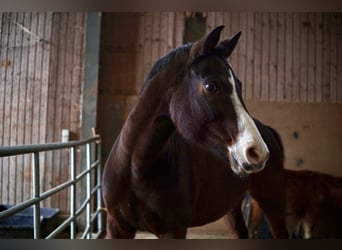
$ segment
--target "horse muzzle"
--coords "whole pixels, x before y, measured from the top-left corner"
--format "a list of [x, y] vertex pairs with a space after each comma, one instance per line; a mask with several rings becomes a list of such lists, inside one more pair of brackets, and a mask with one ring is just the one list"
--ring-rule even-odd
[[257, 173], [263, 170], [269, 157], [269, 150], [264, 142], [262, 146], [257, 147], [252, 144], [245, 146], [241, 146], [237, 145], [229, 148], [229, 156], [231, 160], [232, 169], [235, 173], [240, 174], [245, 174], [249, 175], [250, 174]]

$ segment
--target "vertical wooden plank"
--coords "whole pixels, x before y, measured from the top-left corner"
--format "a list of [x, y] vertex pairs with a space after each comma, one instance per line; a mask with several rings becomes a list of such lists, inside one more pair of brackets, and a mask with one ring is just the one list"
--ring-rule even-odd
[[[5, 97], [6, 89], [6, 69], [8, 66], [7, 54], [8, 50], [8, 23], [5, 17], [6, 13], [2, 12], [0, 16], [1, 21], [0, 30], [1, 28], [0, 37], [0, 112], [1, 116], [0, 123], [0, 141], [1, 145], [4, 145], [4, 140], [5, 126], [4, 128], [5, 120], [4, 118], [5, 114], [5, 101], [6, 95]], [[1, 194], [5, 194], [4, 182], [6, 170], [5, 169], [5, 162], [8, 161], [4, 158], [0, 158], [0, 190]], [[4, 204], [4, 195], [0, 195], [0, 202]]]
[[[20, 138], [20, 144], [26, 144], [25, 138], [27, 133], [27, 130], [25, 124], [27, 119], [26, 114], [27, 91], [28, 67], [28, 54], [30, 45], [26, 38], [29, 36], [23, 32], [23, 37], [21, 42], [22, 44], [21, 73], [20, 94], [19, 98], [20, 102], [19, 104], [20, 110], [19, 108], [18, 134], [18, 138]], [[26, 170], [27, 172], [27, 166], [31, 166], [27, 161], [28, 155], [22, 155], [20, 161], [21, 159], [21, 171], [20, 175], [22, 180], [20, 185], [17, 186], [18, 190], [21, 194], [22, 199], [17, 202], [20, 202], [29, 198], [30, 198], [30, 190], [25, 190], [27, 183], [30, 183], [30, 179], [27, 179]], [[23, 18], [23, 26], [29, 28], [31, 23], [31, 13], [23, 13], [24, 17]]]
[[342, 103], [342, 59], [342, 46], [340, 46], [342, 43], [342, 12], [341, 14], [340, 12], [336, 14], [337, 21], [336, 29], [337, 29], [336, 33], [337, 39], [337, 82], [337, 101], [338, 103]]
[[[33, 49], [32, 67], [32, 71], [31, 77], [32, 91], [30, 94], [32, 105], [32, 117], [30, 122], [31, 130], [32, 135], [31, 138], [32, 143], [39, 143], [39, 120], [40, 98], [39, 93], [40, 89], [39, 78], [39, 66], [37, 66], [40, 62], [40, 54], [38, 54], [38, 50], [37, 41], [35, 36], [30, 36], [30, 43], [34, 45], [32, 49]], [[39, 24], [39, 13], [34, 11], [33, 16], [31, 30], [32, 34], [38, 34]]]
[[[5, 80], [4, 85], [5, 83], [4, 103], [3, 124], [4, 129], [3, 138], [3, 145], [9, 146], [11, 142], [10, 143], [11, 123], [11, 113], [12, 91], [12, 74], [14, 61], [13, 60], [13, 38], [15, 33], [14, 26], [11, 20], [13, 13], [5, 13], [5, 19], [8, 23], [7, 28], [8, 26], [7, 33], [7, 44], [6, 48], [7, 54], [6, 61], [5, 74]], [[3, 199], [3, 203], [7, 204], [10, 202], [9, 197], [10, 194], [9, 191], [10, 170], [11, 172], [10, 165], [10, 159], [11, 158], [7, 157], [3, 159]]]
[[247, 12], [245, 18], [246, 16], [246, 35], [245, 39], [246, 43], [246, 65], [245, 88], [245, 92], [244, 90], [246, 100], [252, 100], [253, 98], [253, 92], [255, 80], [254, 72], [255, 58], [255, 36], [254, 13], [250, 12]]
[[254, 59], [253, 80], [254, 80], [253, 88], [252, 92], [253, 92], [251, 100], [261, 100], [262, 84], [261, 80], [262, 56], [262, 13], [257, 12], [259, 13], [254, 13], [254, 51], [253, 55]]
[[[40, 95], [41, 93], [40, 102], [40, 125], [39, 142], [42, 143], [46, 142], [47, 136], [47, 127], [48, 105], [48, 96], [50, 64], [51, 37], [52, 21], [52, 12], [45, 12], [40, 14], [40, 18], [38, 35], [42, 40], [39, 44], [39, 48], [41, 51], [41, 64], [39, 68], [39, 77], [41, 84]], [[41, 171], [41, 190], [47, 190], [51, 188], [51, 181], [52, 183], [51, 173], [52, 165], [48, 165], [46, 159], [49, 153], [40, 153]], [[47, 207], [51, 207], [51, 199], [50, 197], [44, 200], [43, 205]]]
[[174, 39], [174, 46], [176, 47], [182, 44], [183, 43], [184, 27], [184, 12], [176, 12], [175, 22], [175, 26], [174, 33], [175, 34]]
[[277, 31], [277, 79], [276, 96], [276, 100], [281, 102], [284, 101], [284, 96], [285, 76], [285, 58], [287, 55], [285, 54], [287, 49], [285, 45], [285, 14], [283, 13], [278, 13], [277, 20], [276, 19]]
[[[65, 50], [63, 47], [63, 39], [66, 32], [65, 28], [66, 26], [65, 20], [64, 13], [55, 13], [54, 18], [55, 16], [56, 22], [54, 32], [56, 32], [56, 36], [54, 41], [56, 48], [56, 74], [54, 77], [53, 82], [50, 83], [54, 85], [55, 94], [54, 98], [50, 104], [54, 107], [52, 112], [54, 113], [53, 121], [54, 125], [52, 136], [52, 141], [56, 141], [58, 137], [60, 126], [62, 118], [62, 109], [60, 101], [63, 93], [62, 91], [63, 83], [61, 83], [61, 78], [64, 74], [63, 65]], [[52, 170], [52, 185], [55, 186], [60, 183], [60, 167], [53, 167]], [[50, 166], [60, 166], [60, 151], [54, 151], [53, 154], [53, 160]], [[59, 202], [60, 196], [58, 192], [53, 198], [51, 202], [52, 207], [59, 207]]]
[[[36, 47], [34, 46], [29, 46], [28, 59], [28, 77], [27, 88], [26, 111], [26, 116], [27, 118], [25, 122], [25, 127], [27, 131], [25, 135], [25, 141], [26, 143], [30, 143], [32, 144], [37, 142], [35, 141], [33, 133], [32, 122], [34, 118], [34, 112], [36, 100], [34, 99], [35, 87], [35, 74], [36, 52]], [[29, 28], [31, 32], [36, 32], [37, 28], [36, 29], [37, 19], [37, 14], [35, 13], [30, 13], [31, 15], [30, 19], [30, 24]], [[35, 43], [35, 39], [34, 38], [30, 36], [28, 40], [30, 44], [34, 44]]]
[[[72, 107], [71, 118], [71, 129], [72, 133], [76, 138], [74, 139], [80, 138], [79, 124], [81, 123], [80, 119], [79, 119], [81, 111], [81, 104], [78, 100], [82, 95], [82, 84], [84, 80], [83, 74], [84, 64], [84, 58], [85, 46], [84, 42], [85, 38], [84, 36], [85, 32], [85, 13], [77, 13], [75, 24], [75, 33], [74, 46], [75, 50], [73, 54], [73, 60], [74, 66], [73, 64], [74, 71], [71, 82], [71, 100], [73, 104]], [[80, 152], [78, 152], [77, 159], [77, 173], [79, 173], [81, 168], [80, 159]]]
[[80, 113], [81, 109], [79, 101], [79, 97], [80, 97], [82, 93], [83, 72], [84, 66], [83, 60], [84, 50], [84, 42], [85, 20], [85, 13], [77, 13], [76, 16], [74, 34], [75, 32], [75, 38], [73, 42], [74, 44], [73, 60], [73, 66], [72, 64], [73, 72], [71, 78], [71, 105], [72, 109], [71, 110], [70, 117], [71, 123], [70, 128], [72, 132], [76, 138], [74, 139], [80, 138], [79, 123], [80, 125]]
[[[23, 104], [25, 108], [25, 112], [23, 125], [25, 129], [25, 133], [23, 139], [25, 144], [32, 144], [32, 123], [33, 103], [32, 99], [33, 91], [32, 74], [32, 69], [34, 61], [34, 55], [33, 50], [31, 46], [27, 46], [25, 49], [25, 59], [23, 63], [25, 67], [24, 73], [26, 76], [27, 81], [25, 81], [25, 97], [23, 101]], [[23, 198], [28, 199], [32, 197], [32, 184], [31, 186], [32, 179], [31, 172], [32, 174], [31, 166], [32, 162], [31, 155], [24, 155], [24, 166], [23, 173], [24, 177], [23, 190]], [[28, 11], [25, 15], [25, 25], [30, 31], [32, 28], [32, 13]], [[25, 39], [27, 44], [31, 44], [31, 40], [28, 34], [25, 34]]]
[[168, 21], [169, 13], [167, 12], [161, 12], [160, 23], [160, 50], [159, 52], [160, 56], [163, 56], [167, 54], [169, 50], [168, 49], [168, 43], [167, 45], [168, 37]]
[[[101, 21], [102, 19], [100, 13], [94, 12], [92, 13], [87, 13], [85, 25], [85, 37], [84, 70], [84, 77], [82, 101], [82, 111], [81, 132], [81, 136], [84, 138], [90, 137], [92, 134], [91, 130], [96, 127], [98, 116], [96, 109], [99, 94], [98, 90], [99, 84], [99, 67], [100, 63], [99, 61], [101, 30]], [[81, 163], [82, 165], [81, 169], [85, 171], [85, 166], [86, 158], [83, 153]], [[82, 197], [85, 193], [84, 192], [84, 182], [81, 182], [83, 189], [79, 190], [78, 197]], [[134, 83], [130, 78], [130, 84]]]
[[300, 61], [300, 81], [299, 98], [301, 102], [307, 102], [307, 96], [308, 90], [307, 86], [308, 82], [308, 74], [307, 76], [308, 70], [308, 31], [307, 27], [308, 19], [308, 14], [304, 12], [301, 16], [300, 23], [300, 36], [301, 40]]
[[270, 61], [269, 68], [269, 95], [268, 100], [271, 101], [276, 101], [277, 95], [277, 87], [278, 81], [277, 83], [278, 63], [278, 45], [277, 38], [278, 40], [277, 31], [277, 18], [278, 14], [276, 13], [271, 13], [269, 18], [270, 24], [270, 44], [269, 63]]
[[[8, 58], [9, 31], [9, 21], [7, 17], [8, 13], [2, 12], [0, 17], [1, 19], [1, 23], [0, 46], [1, 46], [0, 53], [0, 112], [1, 116], [0, 123], [0, 141], [1, 145], [6, 145], [6, 135], [7, 131], [6, 124], [7, 122], [5, 118], [6, 114], [6, 100], [7, 88], [9, 87], [7, 84], [7, 69], [11, 63]], [[3, 157], [5, 158], [0, 158], [0, 191], [2, 195], [0, 197], [0, 201], [3, 205], [7, 203], [7, 196], [6, 194], [7, 190], [6, 183], [7, 185], [8, 161], [9, 161], [8, 157]]]
[[1, 36], [2, 31], [3, 19], [2, 20], [4, 12], [0, 11], [0, 38]]
[[261, 70], [261, 100], [264, 101], [268, 100], [269, 94], [269, 86], [270, 82], [269, 77], [269, 73], [270, 65], [269, 67], [270, 60], [269, 62], [270, 46], [270, 16], [269, 18], [270, 13], [262, 13], [262, 43]]
[[[215, 15], [215, 27], [220, 26], [218, 25], [222, 25], [224, 24], [223, 20], [224, 16], [224, 13], [222, 12], [216, 12]], [[224, 29], [222, 33], [222, 36], [220, 37], [224, 37], [225, 33], [226, 35], [226, 30]]]
[[[48, 73], [48, 94], [46, 100], [48, 104], [47, 106], [46, 127], [46, 142], [54, 142], [55, 120], [56, 113], [55, 110], [56, 106], [55, 101], [57, 93], [56, 88], [57, 67], [58, 55], [58, 35], [57, 31], [59, 30], [59, 14], [55, 13], [51, 13], [51, 35], [49, 55], [51, 59], [49, 62]], [[52, 166], [55, 166], [55, 156], [54, 152], [50, 151], [45, 154], [45, 160], [46, 168], [49, 168], [49, 171], [46, 171], [46, 175], [48, 182], [47, 186], [52, 188], [55, 184], [54, 177], [55, 179], [55, 168]], [[55, 200], [55, 197], [48, 199], [47, 203], [52, 207], [56, 206], [53, 200]]]
[[169, 14], [168, 12], [167, 29], [167, 40], [166, 42], [167, 46], [166, 50], [169, 51], [174, 48], [175, 48], [174, 39], [175, 35], [174, 30], [174, 26], [176, 13], [174, 12], [170, 12]]
[[152, 47], [151, 54], [152, 52], [151, 58], [152, 56], [151, 66], [159, 59], [160, 51], [160, 20], [161, 16], [160, 12], [153, 12], [152, 29]]
[[[65, 50], [65, 55], [63, 64], [65, 68], [64, 74], [62, 78], [63, 88], [63, 97], [61, 101], [63, 108], [62, 115], [63, 117], [60, 129], [58, 130], [67, 129], [72, 132], [71, 129], [71, 118], [70, 114], [72, 114], [70, 92], [71, 94], [71, 81], [73, 73], [73, 56], [74, 50], [75, 28], [75, 18], [76, 12], [70, 13], [70, 12], [66, 14], [66, 21], [65, 26], [66, 32], [64, 35], [65, 38], [64, 41], [65, 42], [63, 46]], [[61, 182], [67, 181], [69, 177], [69, 169], [68, 165], [69, 163], [68, 150], [61, 150], [60, 154], [61, 154], [60, 174]], [[69, 206], [68, 197], [68, 190], [63, 190], [60, 195], [59, 205], [63, 211], [68, 211]]]
[[[37, 129], [33, 132], [37, 134], [36, 141], [38, 143], [42, 143], [43, 139], [41, 134], [43, 129], [41, 122], [43, 120], [42, 113], [42, 100], [43, 92], [42, 94], [43, 87], [45, 83], [42, 82], [43, 66], [43, 52], [44, 54], [43, 45], [45, 21], [45, 12], [39, 12], [37, 16], [37, 29], [35, 34], [42, 40], [35, 42], [36, 51], [36, 76], [35, 83], [37, 88], [36, 89], [34, 97], [36, 101], [37, 105], [36, 104], [33, 126]], [[43, 171], [43, 169], [40, 170]]]
[[[237, 31], [241, 30], [242, 32], [239, 43], [238, 44], [235, 50], [232, 55], [229, 59], [231, 65], [237, 74], [237, 75], [241, 81], [244, 80], [240, 77], [242, 77], [240, 74], [239, 67], [240, 47], [242, 47], [241, 41], [245, 35], [245, 32], [242, 31], [239, 26], [239, 13], [235, 12], [232, 12], [231, 17], [231, 24], [232, 30], [236, 30]], [[245, 87], [243, 81], [242, 84], [242, 88], [244, 88]]]
[[[58, 89], [58, 93], [56, 101], [57, 111], [58, 116], [56, 120], [57, 124], [55, 134], [55, 141], [61, 141], [61, 130], [68, 127], [69, 119], [69, 115], [66, 117], [63, 116], [69, 111], [69, 107], [67, 105], [66, 95], [67, 83], [66, 81], [68, 73], [67, 71], [68, 59], [68, 28], [69, 18], [71, 13], [61, 13], [61, 27], [59, 35], [59, 50], [58, 73], [57, 84]], [[58, 170], [55, 177], [59, 181], [55, 183], [56, 185], [62, 183], [63, 181], [65, 166], [64, 158], [65, 152], [64, 150], [59, 150], [55, 152], [56, 156], [55, 164], [56, 164]], [[63, 192], [59, 192], [61, 193], [56, 194], [56, 202], [57, 206], [63, 210], [65, 209], [64, 205]]]
[[[233, 12], [229, 12], [225, 14], [224, 21], [225, 26], [227, 29], [227, 38], [232, 36], [241, 31], [242, 32], [241, 36], [243, 36], [245, 35], [238, 27], [234, 26], [233, 17]], [[231, 65], [236, 71], [237, 63], [237, 58], [239, 47], [239, 43], [238, 43], [234, 51], [228, 59], [231, 64]]]
[[323, 70], [322, 83], [322, 102], [328, 102], [330, 98], [330, 46], [330, 13], [323, 13], [323, 61], [323, 65], [322, 72]]
[[337, 98], [338, 87], [337, 86], [338, 84], [342, 84], [337, 82], [337, 46], [341, 46], [341, 44], [337, 45], [337, 13], [331, 13], [330, 16], [330, 25], [329, 23], [330, 29], [330, 48], [329, 53], [330, 51], [330, 78], [329, 83], [330, 81], [330, 98], [329, 103], [336, 103], [338, 99]]
[[[41, 143], [45, 141], [42, 138], [42, 134], [41, 134], [44, 129], [42, 126], [41, 121], [44, 119], [42, 115], [44, 113], [42, 109], [42, 97], [43, 99], [42, 91], [44, 84], [42, 80], [43, 54], [44, 52], [42, 47], [44, 39], [44, 32], [45, 20], [43, 12], [35, 13], [36, 23], [36, 29], [34, 33], [39, 40], [35, 40], [33, 43], [35, 48], [36, 57], [35, 62], [35, 76], [33, 80], [35, 90], [33, 96], [35, 103], [33, 111], [33, 118], [32, 122], [34, 138], [34, 143]], [[40, 185], [40, 192], [44, 192], [45, 180], [45, 170], [46, 166], [44, 163], [45, 153], [39, 153], [40, 169], [40, 179], [39, 177]], [[46, 204], [44, 200], [43, 205]]]
[[222, 15], [222, 23], [220, 24], [224, 25], [224, 29], [221, 36], [221, 39], [226, 39], [232, 36], [233, 35], [230, 28], [230, 12], [223, 12]]
[[316, 98], [315, 97], [315, 74], [316, 60], [317, 60], [315, 52], [316, 38], [316, 31], [315, 26], [316, 28], [315, 17], [315, 13], [310, 13], [309, 12], [307, 21], [306, 26], [308, 37], [308, 45], [307, 43], [308, 51], [308, 63], [307, 67], [308, 73], [308, 78], [307, 101], [310, 102], [314, 102]]
[[[22, 126], [24, 121], [22, 118], [24, 115], [23, 108], [23, 104], [22, 100], [26, 97], [24, 94], [25, 90], [23, 86], [25, 82], [21, 80], [24, 76], [22, 68], [22, 64], [23, 57], [22, 57], [24, 45], [24, 32], [22, 27], [25, 27], [24, 18], [24, 13], [18, 13], [17, 26], [16, 47], [16, 51], [15, 62], [16, 60], [15, 79], [14, 83], [16, 86], [17, 92], [14, 94], [16, 101], [13, 107], [15, 112], [13, 113], [16, 115], [14, 124], [15, 136], [16, 138], [15, 145], [23, 144], [23, 134], [24, 126]], [[23, 156], [15, 156], [16, 160], [16, 165], [10, 166], [16, 169], [15, 178], [10, 181], [14, 181], [14, 187], [16, 196], [13, 198], [15, 199], [14, 203], [17, 203], [23, 201], [22, 190], [23, 178]]]
[[323, 25], [322, 14], [320, 13], [316, 13], [315, 17], [316, 21], [315, 30], [315, 58], [315, 102], [319, 102], [318, 103], [322, 102], [322, 87], [321, 89], [322, 83], [322, 73], [323, 75], [322, 66], [323, 68], [322, 62], [323, 58], [322, 51], [323, 38], [322, 34]]
[[136, 62], [137, 60], [136, 69], [135, 88], [135, 93], [139, 93], [142, 84], [145, 79], [144, 70], [144, 34], [145, 20], [145, 16], [143, 13], [139, 14], [139, 19], [138, 23], [139, 27], [138, 26], [137, 46], [137, 55]]
[[146, 13], [145, 16], [145, 22], [144, 35], [145, 33], [144, 40], [144, 74], [146, 77], [148, 73], [152, 66], [152, 52], [151, 54], [152, 48], [152, 31], [153, 21], [153, 17], [152, 13]]
[[293, 13], [293, 69], [292, 84], [291, 95], [292, 93], [292, 98], [291, 98], [293, 102], [299, 102], [300, 100], [300, 94], [299, 96], [301, 81], [300, 75], [301, 59], [301, 46], [302, 48], [301, 39], [300, 20], [300, 13]]
[[292, 100], [293, 77], [294, 73], [293, 71], [294, 55], [294, 35], [293, 26], [294, 28], [293, 21], [293, 13], [286, 13], [284, 19], [285, 17], [285, 46], [284, 50], [285, 58], [285, 69], [284, 76], [285, 74], [284, 91], [284, 101], [289, 102], [293, 101]]
[[[246, 89], [250, 87], [248, 81], [247, 83], [246, 78], [247, 70], [246, 72], [247, 58], [247, 40], [248, 42], [247, 34], [244, 35], [246, 36], [241, 37], [240, 42], [239, 40], [238, 55], [237, 53], [238, 59], [238, 69], [237, 67], [238, 72], [238, 76], [242, 82], [242, 94], [245, 99], [246, 97]], [[246, 12], [243, 12], [239, 13], [239, 25], [238, 27], [242, 30], [247, 30], [247, 14]]]
[[[9, 128], [8, 133], [8, 139], [9, 145], [15, 145], [16, 143], [15, 132], [14, 132], [16, 128], [14, 128], [16, 122], [14, 117], [16, 113], [13, 109], [13, 106], [15, 102], [16, 98], [15, 99], [16, 91], [17, 87], [15, 83], [15, 74], [17, 70], [16, 59], [15, 61], [16, 55], [16, 36], [18, 35], [16, 23], [18, 19], [18, 13], [10, 13], [9, 17], [10, 19], [12, 29], [9, 34], [11, 36], [9, 45], [10, 47], [9, 55], [11, 56], [9, 58], [12, 62], [12, 66], [9, 72], [7, 72], [8, 76], [8, 80], [6, 84], [12, 86], [9, 88], [10, 92], [6, 95], [10, 97], [7, 104], [8, 106], [6, 120], [9, 119], [8, 128]], [[10, 157], [9, 159], [8, 174], [8, 178], [7, 182], [8, 188], [7, 192], [8, 196], [8, 204], [15, 204], [15, 195], [16, 197], [14, 182], [15, 184], [16, 172], [16, 157]]]
[[206, 33], [207, 32], [211, 30], [215, 27], [215, 12], [210, 11], [209, 13], [208, 11], [206, 23], [207, 23], [207, 29]]
[[[8, 13], [3, 13], [2, 18], [3, 18], [2, 27], [2, 42], [1, 57], [3, 61], [1, 65], [1, 82], [0, 86], [2, 86], [2, 99], [0, 99], [2, 103], [2, 126], [1, 141], [2, 145], [9, 145], [9, 124], [10, 120], [8, 115], [9, 109], [10, 93], [10, 84], [8, 84], [8, 80], [9, 76], [8, 73], [13, 63], [11, 60], [11, 55], [9, 49], [11, 40], [10, 36], [10, 32], [12, 28], [11, 25], [10, 18], [9, 20], [10, 14]], [[9, 158], [7, 157], [5, 158], [1, 158], [1, 191], [2, 195], [1, 198], [1, 202], [4, 204], [8, 203], [8, 187], [9, 165]]]
[[[30, 122], [30, 131], [32, 134], [31, 138], [31, 142], [35, 144], [40, 142], [40, 121], [41, 115], [40, 117], [41, 101], [41, 95], [40, 90], [41, 92], [42, 85], [40, 77], [41, 73], [41, 63], [42, 65], [41, 58], [42, 50], [40, 47], [40, 41], [38, 41], [36, 37], [41, 38], [39, 33], [41, 29], [41, 25], [40, 24], [41, 20], [39, 12], [34, 12], [32, 18], [31, 32], [35, 35], [30, 36], [31, 49], [33, 53], [32, 64], [33, 62], [32, 68], [32, 72], [30, 76], [31, 80], [30, 84], [32, 84], [32, 92], [30, 93], [30, 97], [32, 104], [32, 110], [31, 114], [32, 114]], [[40, 173], [44, 167], [41, 163], [40, 166]], [[39, 180], [41, 184], [44, 179], [41, 178]], [[40, 190], [42, 193], [42, 186], [44, 185], [40, 185]], [[41, 153], [38, 159], [41, 159], [42, 155]]]

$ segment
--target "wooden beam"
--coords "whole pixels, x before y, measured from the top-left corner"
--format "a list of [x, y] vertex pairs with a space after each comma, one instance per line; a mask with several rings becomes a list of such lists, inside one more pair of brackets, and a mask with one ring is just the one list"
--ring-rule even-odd
[[95, 12], [87, 13], [86, 22], [85, 50], [84, 55], [85, 64], [84, 76], [83, 91], [82, 114], [82, 119], [81, 138], [87, 138], [92, 136], [92, 128], [96, 127], [97, 106], [98, 86], [99, 64], [100, 42], [101, 18], [101, 13]]

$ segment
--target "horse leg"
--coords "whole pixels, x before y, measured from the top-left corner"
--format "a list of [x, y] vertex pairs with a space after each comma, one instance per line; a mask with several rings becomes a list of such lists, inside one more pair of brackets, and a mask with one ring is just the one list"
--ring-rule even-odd
[[132, 239], [135, 237], [136, 231], [136, 230], [131, 227], [123, 222], [124, 221], [120, 221], [120, 222], [109, 214], [107, 216], [107, 237], [110, 239]]
[[229, 236], [233, 239], [247, 239], [248, 237], [248, 233], [241, 209], [240, 204], [239, 205], [239, 206], [228, 211], [224, 217], [224, 221], [226, 225]]
[[274, 238], [288, 238], [288, 234], [286, 226], [285, 210], [286, 206], [285, 195], [285, 185], [281, 185], [270, 190], [270, 185], [263, 183], [262, 185], [267, 189], [264, 189], [259, 186], [259, 188], [252, 188], [250, 191], [251, 195], [257, 202], [261, 208], [264, 213], [272, 234]]

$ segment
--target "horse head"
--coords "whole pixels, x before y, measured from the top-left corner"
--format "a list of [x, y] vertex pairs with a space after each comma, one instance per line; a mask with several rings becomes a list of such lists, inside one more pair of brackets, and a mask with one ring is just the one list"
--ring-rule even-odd
[[220, 36], [223, 26], [219, 26], [212, 31], [207, 35], [191, 45], [188, 52], [188, 57], [182, 72], [182, 78], [176, 77], [180, 81], [170, 97], [170, 106], [169, 108], [170, 116], [178, 131], [182, 136], [189, 140], [200, 144], [220, 154], [229, 159], [231, 168], [236, 174], [241, 175], [255, 173], [261, 171], [264, 167], [269, 155], [269, 151], [252, 118], [249, 114], [244, 104], [241, 93], [241, 85], [227, 59], [233, 51], [240, 37], [240, 32], [229, 39], [219, 42]]

